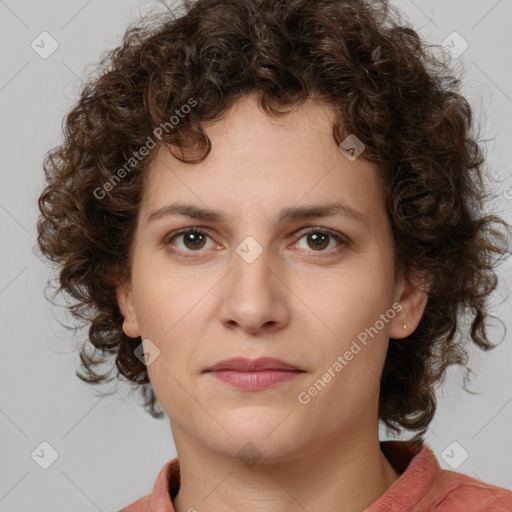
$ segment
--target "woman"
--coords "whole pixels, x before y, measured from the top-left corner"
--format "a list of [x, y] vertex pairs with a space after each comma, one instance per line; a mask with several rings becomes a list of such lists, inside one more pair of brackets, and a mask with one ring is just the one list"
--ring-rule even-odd
[[[100, 75], [85, 86], [81, 98], [66, 119], [66, 139], [45, 161], [48, 183], [40, 199], [39, 243], [43, 252], [62, 266], [60, 288], [78, 300], [73, 313], [90, 323], [89, 340], [99, 353], [82, 348], [83, 379], [94, 384], [108, 378], [94, 369], [112, 355], [119, 374], [139, 387], [149, 413], [160, 418], [159, 402], [169, 419], [178, 457], [162, 467], [152, 492], [122, 511], [330, 510], [343, 511], [511, 511], [512, 492], [442, 468], [423, 438], [435, 413], [435, 390], [449, 365], [463, 364], [468, 340], [485, 350], [494, 347], [484, 329], [488, 299], [496, 285], [495, 264], [503, 253], [505, 221], [483, 213], [482, 152], [471, 132], [471, 111], [448, 67], [432, 55], [411, 28], [400, 25], [398, 15], [383, 3], [333, 0], [197, 0], [180, 17], [152, 18], [128, 29], [122, 46], [111, 52]], [[391, 432], [415, 432], [409, 441], [379, 441], [379, 421]], [[457, 318], [464, 312], [472, 320], [466, 333]], [[462, 445], [449, 448], [459, 458]]]

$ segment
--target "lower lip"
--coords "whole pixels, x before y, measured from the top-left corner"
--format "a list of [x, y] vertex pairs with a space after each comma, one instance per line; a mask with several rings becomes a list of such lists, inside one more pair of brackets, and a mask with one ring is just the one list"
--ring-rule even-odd
[[227, 370], [215, 371], [208, 372], [214, 377], [238, 388], [250, 390], [258, 390], [265, 389], [276, 384], [288, 381], [294, 378], [298, 375], [305, 372], [299, 371], [265, 370], [250, 372]]

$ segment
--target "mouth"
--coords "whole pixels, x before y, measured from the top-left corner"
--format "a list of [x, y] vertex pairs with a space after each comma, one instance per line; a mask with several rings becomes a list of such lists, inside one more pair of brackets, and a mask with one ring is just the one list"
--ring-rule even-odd
[[293, 379], [306, 372], [285, 361], [273, 358], [261, 358], [254, 360], [243, 358], [234, 358], [227, 360], [221, 361], [204, 371], [220, 381], [241, 389], [252, 390], [261, 390]]
[[283, 360], [274, 358], [266, 357], [255, 359], [253, 360], [241, 357], [237, 357], [221, 361], [206, 369], [205, 371], [227, 371], [250, 372], [271, 370], [278, 371], [302, 371], [297, 367]]

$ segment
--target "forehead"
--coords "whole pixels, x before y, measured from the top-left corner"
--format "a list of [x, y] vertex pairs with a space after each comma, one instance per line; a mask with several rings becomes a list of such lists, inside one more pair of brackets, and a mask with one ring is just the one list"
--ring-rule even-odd
[[223, 119], [203, 125], [212, 145], [210, 153], [202, 162], [190, 164], [179, 161], [164, 146], [160, 147], [149, 171], [141, 210], [146, 220], [155, 209], [164, 207], [172, 201], [192, 203], [205, 208], [235, 212], [250, 211], [277, 215], [284, 206], [331, 203], [341, 200], [349, 207], [363, 211], [370, 216], [383, 205], [382, 193], [375, 165], [360, 158], [350, 162], [339, 149], [333, 137], [334, 110], [330, 104], [310, 99], [302, 106], [278, 118], [271, 117], [258, 106], [256, 95], [248, 95], [237, 101]]

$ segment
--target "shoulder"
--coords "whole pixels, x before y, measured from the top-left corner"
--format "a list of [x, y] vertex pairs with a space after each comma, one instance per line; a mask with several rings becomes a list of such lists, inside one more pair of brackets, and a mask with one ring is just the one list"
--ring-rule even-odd
[[387, 458], [401, 475], [381, 498], [365, 512], [392, 512], [404, 511], [411, 512], [512, 512], [512, 491], [495, 485], [490, 484], [462, 473], [441, 468], [440, 464], [431, 448], [423, 442], [419, 443], [408, 441], [390, 441], [380, 444]]
[[464, 474], [447, 470], [441, 470], [438, 474], [434, 485], [436, 498], [434, 499], [435, 505], [435, 510], [439, 512], [453, 512], [457, 511], [472, 512], [512, 512], [512, 491], [507, 489], [490, 484]]
[[156, 479], [152, 492], [118, 511], [119, 512], [144, 512], [159, 511], [174, 512], [171, 496], [175, 496], [177, 494], [180, 484], [179, 460], [176, 458], [167, 462], [161, 469]]

